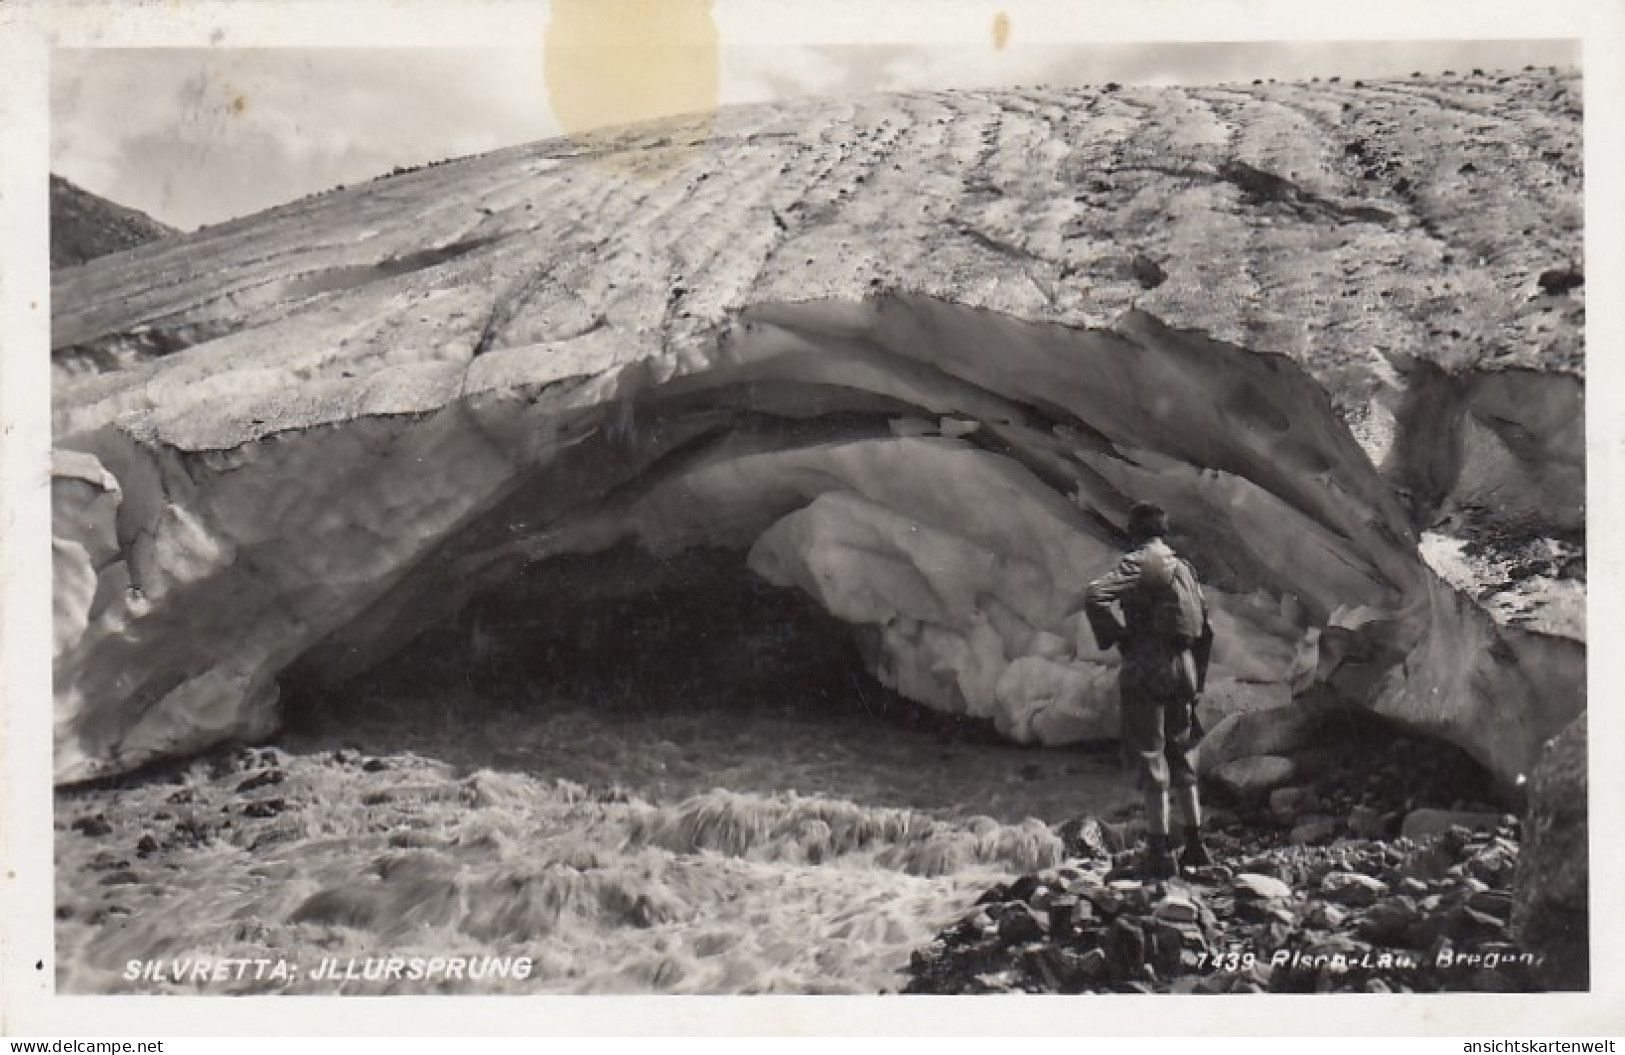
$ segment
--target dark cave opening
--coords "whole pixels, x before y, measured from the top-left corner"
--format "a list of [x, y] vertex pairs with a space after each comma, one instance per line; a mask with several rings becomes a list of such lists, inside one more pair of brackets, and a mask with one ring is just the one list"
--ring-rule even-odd
[[941, 713], [895, 693], [872, 676], [863, 658], [874, 628], [850, 626], [823, 611], [812, 600], [769, 583], [746, 568], [742, 553], [705, 547], [662, 557], [625, 543], [598, 554], [567, 554], [536, 563], [474, 595], [458, 615], [431, 628], [378, 665], [335, 685], [317, 687], [292, 678], [283, 686], [284, 733], [299, 736], [341, 730], [380, 701], [451, 700], [469, 716], [494, 712], [542, 717], [562, 707], [589, 707], [617, 720], [664, 714], [733, 712], [742, 716], [796, 716], [838, 723], [861, 721], [930, 732], [945, 740], [1007, 744], [988, 721]]
[[492, 769], [584, 786], [601, 800], [624, 796], [669, 804], [719, 788], [735, 794], [831, 796], [867, 805], [991, 816], [1012, 824], [1031, 816], [1057, 822], [1089, 807], [1106, 813], [1129, 807], [1135, 796], [1119, 776], [1115, 750], [1102, 744], [1047, 748], [1012, 744], [986, 719], [941, 713], [890, 691], [870, 674], [864, 659], [868, 630], [838, 620], [795, 591], [776, 587], [749, 570], [739, 551], [704, 547], [661, 558], [625, 544], [601, 553], [546, 559], [477, 594], [460, 612], [361, 673], [329, 685], [285, 677], [280, 746], [295, 754], [323, 756], [355, 751], [386, 768], [394, 756], [411, 755], [447, 764], [462, 775]]
[[769, 584], [747, 571], [739, 554], [722, 550], [693, 550], [660, 559], [630, 545], [599, 554], [561, 556], [531, 567], [500, 588], [474, 598], [451, 631], [468, 635], [463, 656], [471, 686], [498, 693], [519, 686], [532, 699], [555, 696], [586, 701], [619, 712], [724, 708], [811, 709], [827, 712], [880, 706], [883, 690], [863, 668], [850, 628], [817, 609], [811, 602]]

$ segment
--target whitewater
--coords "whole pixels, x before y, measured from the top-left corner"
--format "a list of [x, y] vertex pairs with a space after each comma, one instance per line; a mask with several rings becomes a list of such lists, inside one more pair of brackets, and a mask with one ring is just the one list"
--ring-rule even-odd
[[[1064, 855], [1053, 825], [1082, 813], [1126, 813], [1133, 805], [1110, 748], [1022, 749], [974, 723], [953, 722], [904, 703], [862, 676], [838, 643], [803, 634], [781, 648], [748, 650], [751, 669], [678, 680], [671, 664], [573, 663], [550, 679], [531, 665], [505, 666], [449, 628], [376, 672], [312, 700], [273, 746], [231, 750], [109, 784], [58, 791], [58, 986], [68, 992], [224, 994], [461, 993], [880, 993], [900, 989], [911, 952], [959, 917], [999, 877], [1060, 867]], [[453, 960], [506, 966], [474, 972], [444, 969]], [[84, 817], [100, 817], [111, 831], [89, 838]], [[679, 656], [682, 644], [650, 642], [654, 655]], [[526, 646], [510, 638], [499, 657]], [[205, 969], [169, 970], [182, 959]]]

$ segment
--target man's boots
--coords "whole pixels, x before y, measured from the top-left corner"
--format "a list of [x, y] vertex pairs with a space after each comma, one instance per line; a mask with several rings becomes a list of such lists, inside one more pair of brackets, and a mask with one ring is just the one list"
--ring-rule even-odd
[[1183, 867], [1198, 867], [1211, 865], [1213, 862], [1202, 841], [1199, 827], [1192, 825], [1187, 825], [1184, 829], [1184, 845], [1180, 863]]
[[1143, 878], [1149, 880], [1158, 880], [1174, 878], [1178, 873], [1179, 863], [1172, 849], [1172, 840], [1169, 835], [1148, 834], [1143, 871]]

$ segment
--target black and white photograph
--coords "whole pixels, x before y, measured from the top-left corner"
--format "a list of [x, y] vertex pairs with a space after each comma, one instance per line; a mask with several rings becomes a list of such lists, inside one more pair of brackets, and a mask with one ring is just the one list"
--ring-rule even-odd
[[[53, 997], [241, 998], [210, 1014], [274, 1013], [290, 997], [409, 997], [413, 1015], [484, 996], [636, 997], [864, 998], [865, 1015], [929, 1024], [920, 995], [970, 1017], [1012, 995], [1044, 995], [1043, 1014], [1077, 1029], [1125, 996], [1190, 1015], [1293, 995], [1359, 996], [1368, 1015], [1481, 993], [1579, 1001], [1573, 1028], [1620, 1030], [1589, 1001], [1613, 952], [1591, 909], [1599, 852], [1618, 874], [1618, 835], [1588, 781], [1588, 484], [1598, 493], [1588, 391], [1588, 240], [1598, 239], [1588, 92], [1598, 53], [1583, 36], [1462, 20], [1456, 34], [1377, 32], [1140, 39], [1043, 5], [879, 5], [870, 35], [818, 27], [808, 6], [705, 0], [552, 0], [548, 5], [405, 6], [395, 33], [291, 3], [143, 8], [144, 30], [67, 18], [39, 44], [38, 260], [6, 247], [0, 285], [43, 340], [10, 339], [5, 397], [40, 424], [8, 432], [6, 513], [6, 707], [43, 816], [9, 822], [13, 843], [39, 843], [40, 918], [7, 939], [9, 1005]], [[256, 33], [278, 11], [315, 20], [322, 34]], [[1303, 1029], [1330, 1003], [1293, 1001]]]

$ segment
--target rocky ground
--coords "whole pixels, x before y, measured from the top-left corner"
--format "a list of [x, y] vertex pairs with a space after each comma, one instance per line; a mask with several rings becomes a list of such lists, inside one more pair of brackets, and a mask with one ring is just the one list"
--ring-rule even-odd
[[1392, 841], [1344, 839], [1329, 845], [1271, 845], [1233, 827], [1214, 838], [1223, 864], [1193, 869], [1182, 879], [1152, 884], [1125, 875], [1117, 854], [1082, 860], [990, 889], [975, 912], [913, 956], [908, 992], [950, 994], [1005, 992], [1139, 992], [1143, 993], [1541, 991], [1538, 958], [1510, 940], [1511, 882], [1517, 853], [1516, 821], [1476, 832], [1459, 825], [1432, 839]]
[[[706, 724], [690, 714], [680, 756], [645, 719], [604, 722], [626, 739], [625, 754], [609, 756], [582, 716], [571, 719], [577, 769], [560, 753], [533, 756], [520, 726], [494, 721], [506, 754], [417, 717], [418, 748], [460, 741], [463, 764], [449, 765], [382, 736], [390, 716], [353, 728], [372, 752], [318, 736], [285, 737], [277, 747], [216, 751], [200, 759], [58, 794], [57, 809], [59, 984], [77, 992], [329, 992], [312, 979], [210, 986], [119, 980], [130, 957], [278, 958], [308, 967], [322, 957], [365, 956], [369, 950], [533, 956], [537, 973], [527, 980], [424, 988], [344, 982], [344, 992], [1293, 992], [1533, 991], [1551, 988], [1539, 955], [1519, 946], [1511, 928], [1524, 824], [1479, 767], [1460, 752], [1362, 718], [1319, 716], [1290, 783], [1248, 789], [1220, 777], [1206, 783], [1212, 864], [1159, 884], [1136, 876], [1143, 822], [1131, 795], [1111, 795], [1111, 758], [1087, 751], [1026, 751], [950, 736], [921, 708], [922, 734], [899, 714], [869, 723], [867, 741], [891, 741], [894, 794], [931, 775], [910, 752], [938, 743], [960, 777], [907, 808], [877, 805], [883, 786], [872, 776], [860, 802], [834, 794], [863, 763], [839, 726], [778, 730], [778, 753], [767, 768], [716, 770], [779, 719], [737, 711], [721, 718], [739, 739], [701, 746]], [[1070, 791], [1101, 813], [1059, 821]], [[1017, 821], [1025, 801], [1055, 821]], [[730, 789], [705, 791], [705, 765]], [[1001, 797], [1003, 817], [971, 815]], [[792, 778], [813, 795], [775, 792]], [[469, 765], [483, 751], [499, 768]], [[805, 783], [827, 769], [827, 786]]]
[[1497, 807], [1470, 762], [1408, 737], [1383, 742], [1366, 729], [1336, 741], [1315, 781], [1215, 811], [1207, 841], [1214, 865], [1184, 868], [1179, 878], [1157, 883], [1138, 877], [1138, 826], [1080, 817], [1063, 828], [1070, 857], [1063, 866], [1021, 876], [986, 890], [976, 909], [912, 956], [908, 992], [948, 994], [1003, 992], [1340, 992], [1528, 991], [1545, 989], [1542, 957], [1515, 944], [1511, 928], [1520, 821]]

